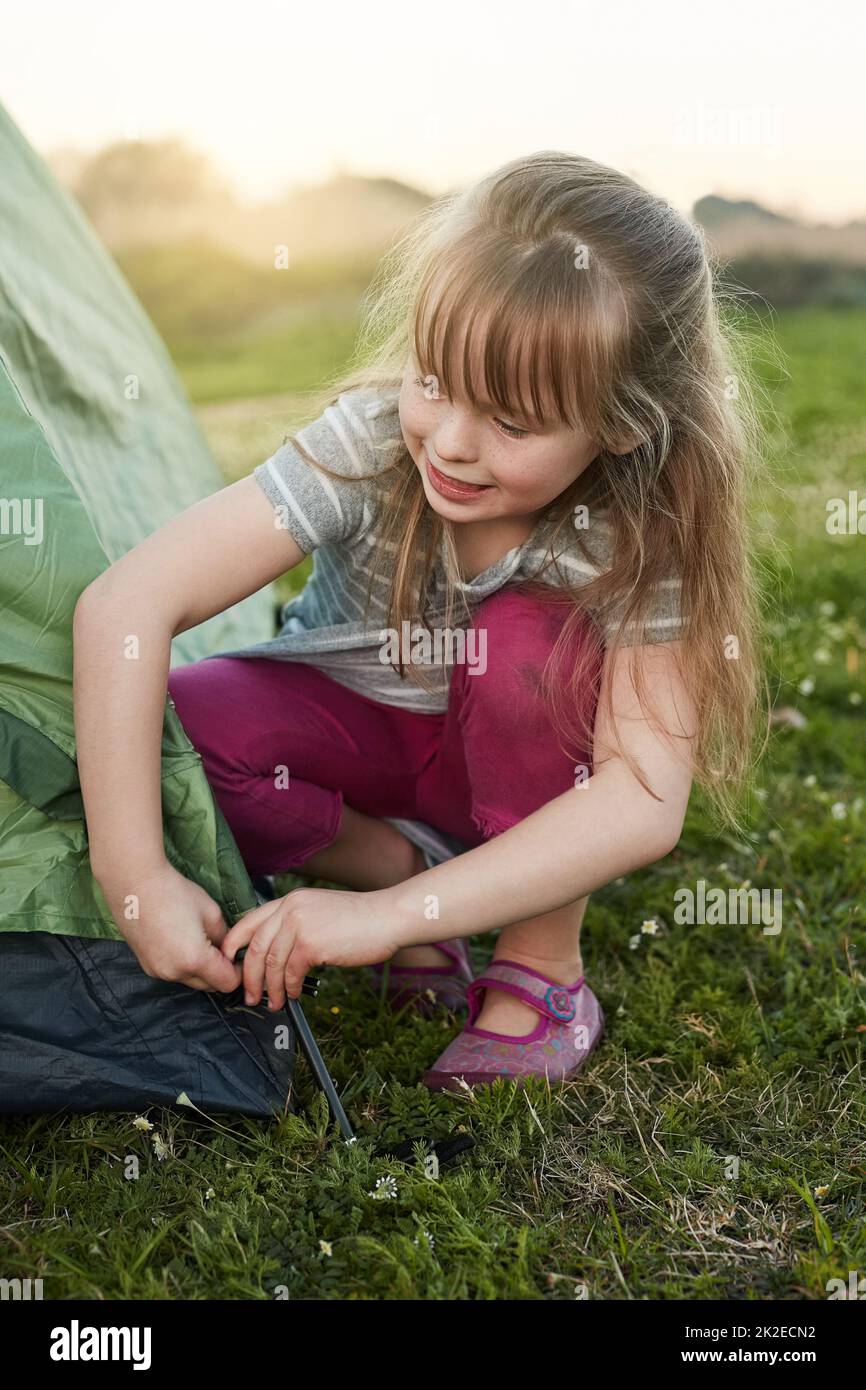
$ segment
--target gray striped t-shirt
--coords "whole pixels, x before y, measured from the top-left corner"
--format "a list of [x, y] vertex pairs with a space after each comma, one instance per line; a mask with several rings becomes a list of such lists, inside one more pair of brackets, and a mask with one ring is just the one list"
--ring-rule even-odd
[[[316, 459], [341, 476], [333, 478], [311, 466], [291, 443], [285, 443], [252, 473], [275, 508], [275, 523], [286, 528], [305, 555], [315, 551], [312, 572], [302, 592], [282, 607], [280, 635], [269, 641], [212, 655], [301, 661], [315, 666], [340, 683], [375, 700], [424, 713], [445, 712], [453, 659], [473, 661], [472, 646], [462, 649], [444, 633], [438, 650], [415, 647], [412, 660], [420, 660], [433, 688], [429, 691], [388, 665], [387, 618], [390, 561], [376, 535], [381, 483], [376, 478], [358, 483], [353, 477], [386, 469], [402, 442], [398, 410], [399, 386], [382, 389], [367, 388], [343, 393], [319, 418], [296, 434], [302, 446]], [[542, 520], [531, 536], [474, 578], [459, 585], [472, 606], [507, 584], [535, 577], [553, 585], [560, 583], [554, 566], [535, 576], [548, 559], [547, 524]], [[592, 551], [600, 565], [591, 565], [576, 546], [566, 550], [557, 542], [557, 565], [572, 584], [585, 582], [611, 564], [609, 528], [602, 515], [592, 513]], [[646, 639], [657, 642], [675, 640], [681, 633], [678, 578], [670, 578], [658, 588]], [[444, 607], [445, 570], [440, 556], [435, 573], [434, 612]], [[404, 652], [411, 650], [412, 632], [393, 635], [390, 652], [401, 642]], [[373, 587], [368, 618], [364, 619], [364, 603], [371, 570]], [[606, 632], [613, 620], [594, 615]]]

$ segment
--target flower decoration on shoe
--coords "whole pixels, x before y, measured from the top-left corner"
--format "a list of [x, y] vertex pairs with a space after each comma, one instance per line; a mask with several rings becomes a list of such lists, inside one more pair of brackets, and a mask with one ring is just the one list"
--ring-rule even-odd
[[545, 992], [544, 998], [553, 1016], [564, 1022], [569, 1022], [575, 1017], [576, 1009], [572, 996], [564, 986], [551, 985]]

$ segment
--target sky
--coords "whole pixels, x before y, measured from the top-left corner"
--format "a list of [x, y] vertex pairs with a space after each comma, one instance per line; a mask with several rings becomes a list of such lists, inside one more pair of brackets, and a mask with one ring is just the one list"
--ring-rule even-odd
[[255, 201], [344, 172], [402, 179], [433, 195], [466, 183], [516, 156], [547, 148], [581, 153], [623, 170], [685, 212], [705, 193], [755, 200], [779, 212], [834, 225], [866, 216], [866, 99], [862, 74], [866, 25], [861, 8], [836, 0], [818, 6], [774, 0], [656, 0], [610, 0], [597, 8], [583, 0], [443, 0], [435, 4], [374, 0], [302, 4], [273, 0], [148, 0], [141, 7], [105, 0], [31, 0], [6, 11], [0, 60], [0, 101], [41, 153], [72, 146], [91, 151], [115, 139], [179, 137], [210, 156], [240, 196]]

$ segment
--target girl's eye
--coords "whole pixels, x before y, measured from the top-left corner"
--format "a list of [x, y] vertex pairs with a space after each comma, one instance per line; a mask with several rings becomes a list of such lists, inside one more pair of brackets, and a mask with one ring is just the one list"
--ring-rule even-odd
[[495, 422], [509, 437], [516, 438], [521, 438], [527, 435], [529, 431], [518, 428], [503, 421], [497, 418]]
[[[507, 436], [511, 438], [522, 438], [529, 434], [529, 431], [520, 428], [512, 425], [494, 416], [494, 421]], [[425, 390], [425, 394], [431, 383], [435, 382], [435, 378], [431, 377], [424, 379], [419, 376], [415, 376], [414, 380], [417, 385]], [[441, 398], [438, 394], [430, 397], [436, 399]]]

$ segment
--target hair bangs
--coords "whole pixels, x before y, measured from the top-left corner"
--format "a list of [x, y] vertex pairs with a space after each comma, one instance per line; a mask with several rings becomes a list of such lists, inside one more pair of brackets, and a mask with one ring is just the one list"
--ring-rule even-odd
[[623, 317], [606, 280], [575, 268], [572, 251], [557, 254], [558, 266], [550, 266], [550, 247], [537, 249], [507, 274], [502, 266], [494, 276], [463, 261], [438, 291], [432, 280], [420, 292], [412, 334], [414, 356], [423, 377], [446, 396], [467, 399], [477, 408], [495, 407], [509, 420], [541, 430], [560, 424], [595, 436], [602, 428], [620, 364]]

